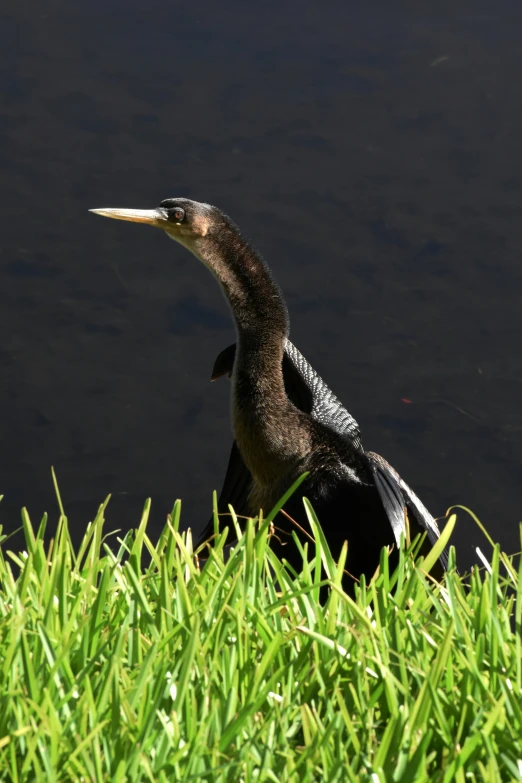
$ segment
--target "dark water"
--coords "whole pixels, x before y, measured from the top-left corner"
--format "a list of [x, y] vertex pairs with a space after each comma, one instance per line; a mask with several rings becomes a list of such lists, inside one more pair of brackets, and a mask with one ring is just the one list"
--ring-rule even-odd
[[[159, 529], [175, 497], [184, 498], [184, 521], [198, 528], [209, 516], [212, 489], [220, 486], [229, 450], [228, 384], [207, 382], [215, 355], [234, 339], [231, 319], [214, 280], [200, 264], [157, 231], [93, 217], [86, 209], [99, 206], [152, 207], [165, 197], [183, 195], [217, 204], [233, 217], [270, 262], [288, 298], [293, 340], [360, 421], [365, 445], [382, 453], [396, 466], [437, 516], [454, 502], [471, 506], [506, 549], [518, 550], [518, 521], [522, 516], [521, 306], [522, 278], [522, 15], [519, 2], [470, 0], [446, 2], [231, 2], [170, 3], [98, 0], [87, 3], [30, 0], [0, 10], [0, 141], [1, 191], [0, 302], [1, 522], [11, 530], [18, 525], [21, 504], [37, 519], [45, 509], [56, 516], [49, 466], [55, 464], [66, 506], [77, 536], [107, 493], [113, 492], [108, 527], [135, 526], [144, 497], [153, 496], [153, 529]], [[482, 540], [463, 516], [455, 538], [465, 561], [471, 558], [470, 542]]]

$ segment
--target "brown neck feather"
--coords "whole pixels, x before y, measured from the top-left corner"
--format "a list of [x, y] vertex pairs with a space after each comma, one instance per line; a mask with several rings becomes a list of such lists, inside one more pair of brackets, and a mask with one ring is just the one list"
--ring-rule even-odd
[[258, 334], [270, 332], [286, 338], [289, 326], [287, 309], [280, 290], [274, 280], [266, 263], [241, 235], [238, 228], [228, 219], [223, 218], [223, 222], [219, 223], [203, 238], [196, 240], [193, 251], [218, 278], [232, 311], [239, 336], [253, 332]]
[[196, 243], [193, 251], [218, 278], [235, 320], [237, 332], [237, 351], [234, 365], [232, 407], [234, 432], [240, 451], [255, 480], [263, 484], [271, 483], [302, 456], [304, 433], [291, 429], [300, 426], [300, 416], [286, 395], [282, 372], [282, 363], [284, 347], [289, 330], [288, 312], [281, 292], [264, 260], [244, 239], [232, 222], [227, 219], [224, 223]]

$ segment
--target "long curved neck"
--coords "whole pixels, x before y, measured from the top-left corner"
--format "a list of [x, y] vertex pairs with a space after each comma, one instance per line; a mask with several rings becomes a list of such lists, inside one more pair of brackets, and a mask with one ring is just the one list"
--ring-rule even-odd
[[240, 451], [255, 480], [262, 483], [269, 483], [280, 477], [285, 465], [294, 462], [301, 449], [301, 440], [291, 437], [289, 423], [296, 413], [285, 392], [282, 368], [283, 351], [289, 331], [288, 312], [281, 292], [262, 257], [245, 240], [230, 220], [211, 235], [197, 240], [191, 249], [219, 280], [234, 317], [237, 331], [237, 351], [234, 365], [232, 407], [234, 432]]
[[219, 225], [212, 234], [196, 240], [192, 250], [214, 274], [218, 279], [229, 304], [234, 317], [239, 339], [248, 341], [256, 336], [269, 337], [283, 341], [287, 337], [289, 329], [289, 321], [287, 309], [279, 287], [275, 282], [268, 266], [262, 258], [241, 235], [238, 228], [228, 219]]

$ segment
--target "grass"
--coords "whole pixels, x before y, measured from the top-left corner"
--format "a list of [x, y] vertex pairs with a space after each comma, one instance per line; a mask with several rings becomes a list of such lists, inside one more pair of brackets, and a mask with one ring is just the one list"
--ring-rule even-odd
[[[226, 534], [219, 535], [205, 565], [200, 570], [193, 556], [190, 534], [178, 534], [180, 507], [178, 502], [156, 546], [147, 537], [148, 502], [138, 528], [124, 537], [116, 554], [103, 541], [104, 503], [76, 553], [70, 542], [66, 517], [62, 514], [54, 543], [44, 548], [45, 518], [36, 531], [23, 512], [26, 552], [14, 554], [3, 540], [0, 558], [0, 781], [244, 781], [331, 781], [411, 782], [522, 781], [522, 575], [495, 546], [491, 562], [464, 581], [454, 569], [455, 553], [450, 549], [450, 570], [443, 584], [434, 583], [426, 574], [428, 563], [413, 559], [413, 545], [402, 554], [396, 572], [389, 574], [387, 553], [383, 550], [379, 572], [369, 584], [360, 584], [354, 601], [340, 590], [342, 563], [335, 566], [310, 508], [310, 520], [316, 536], [300, 575], [293, 575], [278, 561], [267, 544], [268, 524], [249, 523], [228, 561], [223, 556]], [[321, 561], [332, 585], [326, 605], [320, 605]], [[151, 564], [142, 566], [147, 552]]]

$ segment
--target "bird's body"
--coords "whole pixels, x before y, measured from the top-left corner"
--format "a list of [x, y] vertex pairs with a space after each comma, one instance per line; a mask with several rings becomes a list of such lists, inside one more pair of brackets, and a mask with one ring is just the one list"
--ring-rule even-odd
[[[282, 370], [286, 396], [296, 409], [303, 412], [302, 426], [310, 435], [310, 444], [304, 459], [295, 472], [291, 471], [274, 488], [267, 487], [266, 494], [262, 494], [237, 445], [233, 446], [225, 479], [218, 503], [219, 514], [226, 515], [230, 504], [238, 515], [250, 516], [258, 513], [259, 508], [270, 509], [305, 470], [310, 474], [306, 484], [284, 506], [287, 515], [278, 520], [279, 534], [275, 548], [297, 566], [300, 557], [289, 541], [290, 530], [308, 527], [301, 495], [308, 497], [324, 528], [327, 539], [333, 553], [337, 555], [345, 539], [349, 540], [347, 569], [351, 574], [372, 573], [378, 563], [382, 545], [399, 546], [401, 534], [405, 532], [404, 511], [408, 514], [412, 538], [418, 533], [427, 533], [426, 551], [440, 535], [436, 522], [415, 494], [399, 475], [380, 455], [364, 450], [358, 424], [294, 345], [286, 339], [282, 364]], [[232, 345], [219, 354], [213, 367], [212, 380], [233, 375], [236, 347]], [[444, 552], [434, 572], [439, 577], [446, 566], [447, 559]], [[214, 523], [211, 519], [201, 537], [202, 541], [211, 537]], [[293, 526], [288, 517], [298, 524]]]
[[238, 515], [256, 515], [261, 508], [266, 514], [301, 474], [309, 474], [297, 493], [285, 504], [286, 515], [278, 515], [276, 546], [296, 568], [300, 558], [290, 536], [291, 530], [308, 527], [301, 496], [309, 498], [318, 516], [334, 557], [338, 556], [344, 540], [349, 542], [347, 569], [356, 576], [362, 573], [370, 576], [378, 565], [381, 547], [399, 545], [405, 529], [405, 508], [411, 510], [414, 524], [433, 541], [440, 535], [434, 520], [406, 484], [381, 457], [364, 451], [356, 422], [288, 339], [289, 319], [285, 301], [266, 263], [242, 236], [235, 224], [217, 208], [184, 199], [167, 199], [155, 210], [95, 210], [110, 217], [148, 223], [161, 228], [197, 256], [218, 278], [236, 323], [237, 342], [217, 358], [212, 377], [228, 374], [232, 380], [232, 423], [235, 440], [220, 500], [220, 511], [225, 513], [230, 502]]

